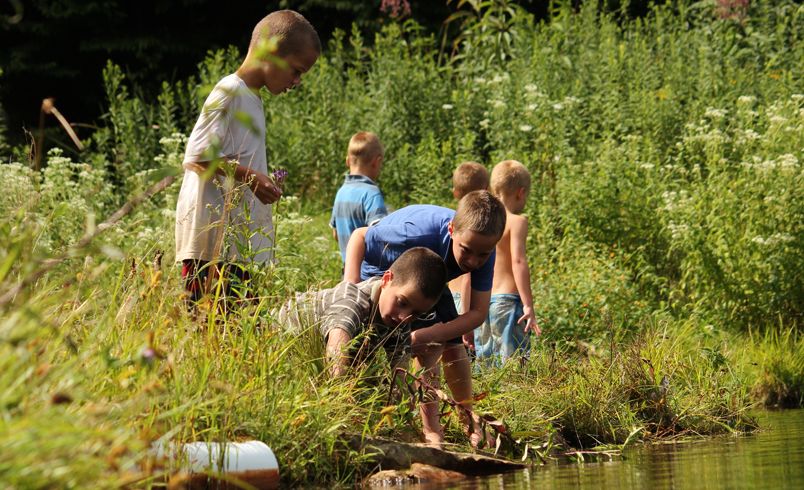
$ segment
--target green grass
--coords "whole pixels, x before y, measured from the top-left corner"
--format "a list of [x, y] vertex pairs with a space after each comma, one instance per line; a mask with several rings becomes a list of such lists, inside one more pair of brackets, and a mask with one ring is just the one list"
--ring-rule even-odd
[[[342, 266], [327, 223], [329, 206], [341, 179], [346, 142], [356, 130], [375, 130], [386, 145], [386, 162], [379, 184], [394, 207], [419, 202], [450, 204], [448, 177], [460, 160], [473, 159], [490, 165], [506, 157], [526, 163], [535, 180], [527, 210], [532, 226], [528, 246], [537, 314], [545, 334], [525, 368], [515, 363], [476, 374], [477, 410], [506, 423], [518, 444], [508, 441], [504, 454], [520, 457], [528, 446], [546, 457], [567, 448], [616, 448], [635, 441], [752, 431], [751, 407], [801, 406], [804, 368], [800, 333], [802, 284], [795, 271], [802, 270], [804, 86], [793, 74], [802, 72], [802, 7], [792, 2], [754, 2], [744, 24], [717, 18], [709, 7], [656, 7], [644, 19], [616, 21], [587, 4], [578, 12], [557, 8], [551, 21], [536, 25], [523, 12], [504, 23], [515, 35], [501, 46], [478, 25], [464, 24], [468, 34], [459, 59], [440, 62], [436, 41], [411, 24], [387, 26], [370, 44], [357, 33], [339, 34], [298, 92], [265, 99], [270, 161], [291, 171], [285, 195], [278, 209], [277, 266], [251, 270], [258, 302], [226, 317], [206, 309], [195, 319], [183, 306], [178, 268], [172, 262], [172, 240], [178, 181], [142, 204], [86, 247], [70, 248], [122, 204], [180, 165], [187, 136], [207, 86], [237, 66], [236, 49], [211, 54], [191, 81], [168, 85], [156, 104], [138, 99], [114, 65], [105, 70], [110, 115], [79, 157], [54, 150], [38, 174], [25, 162], [0, 166], [5, 189], [0, 198], [0, 295], [24, 280], [28, 284], [0, 304], [0, 479], [15, 488], [148, 486], [160, 484], [172, 469], [147, 458], [148, 447], [159, 441], [262, 439], [276, 451], [285, 485], [353, 483], [372, 468], [342, 443], [345, 435], [359, 433], [411, 440], [418, 434], [418, 417], [409, 400], [389, 401], [381, 363], [342, 381], [329, 379], [317, 334], [287, 335], [270, 312], [295, 292], [334, 285]], [[454, 413], [447, 417], [447, 440], [468, 449]], [[41, 266], [62, 253], [68, 257], [41, 275]]]

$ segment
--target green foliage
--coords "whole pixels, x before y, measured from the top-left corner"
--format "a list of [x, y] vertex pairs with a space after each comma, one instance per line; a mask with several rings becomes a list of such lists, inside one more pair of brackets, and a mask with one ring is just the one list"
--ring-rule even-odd
[[[145, 101], [112, 63], [104, 72], [109, 104], [105, 127], [94, 133], [89, 152], [76, 158], [53, 150], [40, 173], [21, 163], [0, 164], [6, 190], [0, 198], [0, 295], [24, 279], [37, 279], [0, 305], [0, 453], [0, 479], [18, 487], [158, 485], [168, 468], [145, 464], [142, 457], [153, 442], [260, 438], [277, 451], [285, 485], [345, 483], [358, 479], [363, 457], [342, 444], [344, 434], [360, 433], [407, 437], [419, 421], [405, 400], [387, 410], [387, 391], [376, 383], [377, 365], [349, 380], [329, 380], [318, 333], [289, 335], [274, 321], [273, 311], [294, 292], [334, 285], [340, 276], [340, 260], [327, 223], [329, 205], [342, 178], [347, 141], [356, 130], [377, 131], [387, 151], [380, 184], [391, 204], [451, 203], [449, 179], [459, 161], [519, 159], [532, 171], [528, 246], [537, 316], [545, 333], [524, 368], [516, 362], [477, 374], [481, 410], [504, 420], [515, 433], [534, 444], [558, 444], [560, 435], [578, 448], [687, 434], [707, 434], [751, 430], [755, 424], [744, 414], [752, 404], [801, 405], [801, 338], [804, 200], [804, 104], [801, 6], [783, 1], [752, 6], [745, 20], [719, 19], [709, 3], [654, 8], [641, 20], [618, 19], [588, 2], [575, 12], [562, 2], [550, 22], [535, 25], [526, 14], [494, 10], [508, 2], [479, 2], [455, 58], [439, 61], [438, 42], [413, 22], [386, 25], [369, 48], [358, 30], [336, 33], [328, 50], [297, 91], [278, 97], [264, 95], [269, 163], [290, 170], [284, 198], [274, 207], [278, 262], [268, 267], [249, 266], [257, 302], [225, 316], [212, 307], [195, 318], [187, 313], [171, 251], [178, 182], [142, 205], [89, 246], [77, 250], [45, 275], [33, 275], [48, 259], [67, 250], [122, 204], [181, 166], [187, 137], [210, 87], [240, 63], [237, 50], [212, 52], [189, 81], [163, 85], [160, 97]], [[448, 432], [451, 441], [465, 442], [457, 429]]]

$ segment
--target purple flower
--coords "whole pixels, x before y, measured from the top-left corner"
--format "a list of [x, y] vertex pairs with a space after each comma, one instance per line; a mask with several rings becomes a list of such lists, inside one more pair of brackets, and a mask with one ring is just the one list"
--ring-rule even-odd
[[141, 350], [140, 355], [140, 363], [151, 366], [159, 357], [159, 355], [154, 348], [150, 347], [146, 347]]
[[288, 175], [288, 171], [284, 169], [278, 169], [274, 171], [273, 170], [272, 175], [274, 180], [277, 184], [281, 186], [284, 182]]

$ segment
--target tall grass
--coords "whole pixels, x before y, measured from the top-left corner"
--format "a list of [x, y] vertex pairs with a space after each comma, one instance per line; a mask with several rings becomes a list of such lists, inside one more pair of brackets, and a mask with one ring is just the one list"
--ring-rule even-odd
[[[577, 448], [675, 436], [752, 430], [746, 410], [756, 404], [801, 405], [802, 393], [801, 318], [804, 204], [804, 86], [794, 74], [802, 72], [802, 7], [792, 2], [754, 2], [746, 19], [720, 19], [708, 3], [654, 7], [644, 19], [624, 20], [599, 13], [589, 1], [578, 12], [560, 4], [550, 21], [537, 24], [521, 11], [510, 17], [491, 8], [466, 22], [457, 58], [438, 52], [439, 41], [413, 23], [390, 24], [372, 40], [339, 32], [297, 93], [265, 98], [270, 162], [291, 172], [278, 210], [277, 266], [252, 270], [258, 302], [224, 318], [212, 308], [198, 319], [186, 311], [171, 250], [177, 182], [143, 204], [85, 248], [70, 249], [123, 203], [179, 167], [187, 137], [208, 88], [240, 62], [236, 49], [211, 53], [192, 80], [164, 87], [156, 102], [141, 100], [112, 63], [104, 71], [110, 111], [87, 152], [76, 158], [54, 150], [39, 173], [23, 161], [0, 166], [6, 192], [0, 193], [0, 279], [6, 292], [59, 253], [70, 256], [0, 307], [0, 479], [18, 488], [156, 485], [172, 469], [146, 457], [148, 447], [160, 441], [263, 439], [278, 453], [284, 484], [351, 482], [371, 468], [341, 441], [351, 433], [408, 437], [419, 430], [406, 399], [389, 412], [386, 387], [376, 384], [376, 366], [350, 380], [329, 380], [317, 335], [289, 336], [269, 313], [293, 292], [333, 285], [341, 274], [337, 248], [326, 225], [328, 208], [342, 176], [346, 141], [356, 130], [375, 130], [383, 140], [388, 157], [379, 184], [394, 207], [418, 201], [450, 205], [449, 176], [460, 160], [473, 159], [490, 165], [506, 157], [525, 162], [535, 179], [527, 211], [533, 224], [528, 244], [538, 318], [546, 334], [523, 369], [515, 363], [478, 374], [479, 409], [500, 419], [534, 447], [560, 438]], [[483, 35], [496, 14], [508, 36]], [[464, 443], [455, 417], [449, 416], [449, 440]]]

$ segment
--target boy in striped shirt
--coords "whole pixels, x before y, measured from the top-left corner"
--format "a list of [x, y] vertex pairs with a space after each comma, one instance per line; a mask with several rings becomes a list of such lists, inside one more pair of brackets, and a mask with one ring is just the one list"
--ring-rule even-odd
[[[406, 367], [409, 360], [410, 346], [410, 334], [409, 321], [430, 311], [441, 296], [446, 283], [446, 267], [440, 255], [424, 247], [416, 247], [408, 250], [399, 257], [390, 268], [381, 275], [356, 284], [345, 281], [330, 289], [299, 294], [283, 306], [279, 313], [279, 322], [288, 327], [297, 329], [314, 325], [318, 327], [326, 342], [327, 355], [332, 364], [332, 374], [343, 375], [354, 360], [360, 361], [380, 347], [384, 347], [392, 367]], [[362, 338], [362, 343], [352, 343], [355, 338]]]

